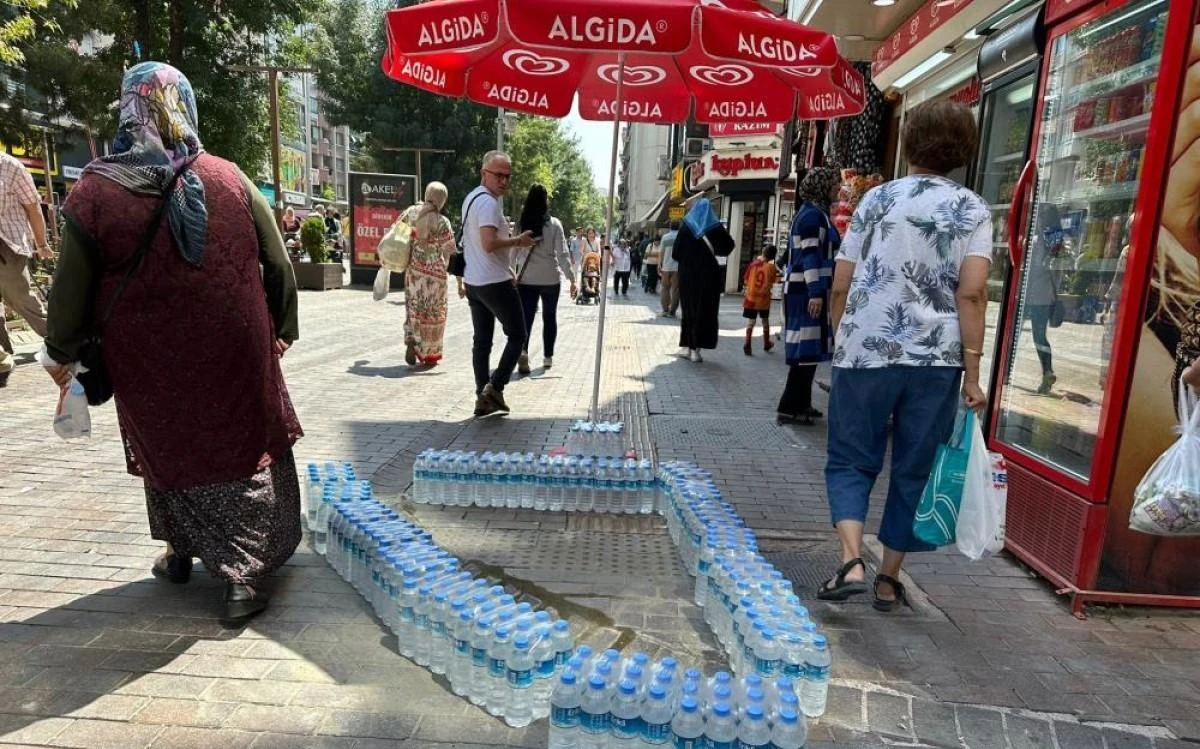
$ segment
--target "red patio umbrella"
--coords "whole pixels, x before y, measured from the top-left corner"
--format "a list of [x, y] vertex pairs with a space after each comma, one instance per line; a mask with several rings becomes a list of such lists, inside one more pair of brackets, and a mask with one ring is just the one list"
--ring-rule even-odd
[[[611, 236], [620, 122], [667, 123], [684, 121], [691, 115], [700, 123], [786, 122], [794, 117], [825, 119], [859, 114], [865, 106], [864, 77], [840, 56], [831, 35], [773, 15], [752, 0], [527, 0], [432, 0], [386, 13], [388, 44], [382, 64], [387, 76], [431, 92], [536, 115], [565, 117], [577, 96], [582, 118], [614, 123], [606, 236]], [[606, 294], [601, 297], [591, 416], [597, 419]]]

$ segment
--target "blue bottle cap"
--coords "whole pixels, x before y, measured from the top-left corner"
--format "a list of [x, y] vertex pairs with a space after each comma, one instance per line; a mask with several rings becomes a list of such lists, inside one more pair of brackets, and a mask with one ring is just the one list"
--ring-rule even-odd
[[764, 717], [763, 709], [761, 705], [757, 704], [750, 704], [745, 711], [745, 716], [752, 720], [762, 720]]
[[593, 675], [590, 679], [588, 683], [589, 688], [596, 690], [604, 690], [606, 687], [606, 681], [601, 675]]
[[713, 710], [714, 715], [718, 717], [726, 717], [730, 715], [731, 709], [729, 704], [725, 702], [719, 702], [714, 705]]
[[636, 684], [632, 681], [625, 679], [620, 682], [619, 686], [619, 690], [622, 694], [629, 695], [636, 694], [637, 688]]
[[666, 698], [667, 692], [662, 686], [655, 684], [648, 691], [649, 699], [658, 700], [663, 700]]
[[779, 721], [781, 722], [790, 724], [798, 722], [798, 716], [796, 711], [790, 707], [786, 707], [781, 709], [778, 716]]
[[568, 669], [563, 672], [560, 678], [562, 684], [570, 686], [575, 684], [577, 679], [575, 670]]
[[698, 708], [698, 702], [692, 697], [686, 697], [680, 702], [680, 707], [683, 712], [690, 713], [696, 712]]

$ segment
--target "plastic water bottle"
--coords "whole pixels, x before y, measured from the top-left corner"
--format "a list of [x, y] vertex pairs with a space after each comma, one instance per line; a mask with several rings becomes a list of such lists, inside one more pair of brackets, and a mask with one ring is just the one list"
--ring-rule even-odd
[[792, 708], [783, 708], [780, 712], [771, 732], [771, 746], [775, 749], [803, 749], [807, 741], [807, 728], [804, 718], [800, 716]]
[[667, 690], [661, 684], [653, 684], [647, 692], [647, 697], [641, 708], [641, 742], [646, 745], [653, 746], [659, 746], [667, 744], [671, 739], [671, 724], [673, 709]]
[[595, 674], [589, 680], [581, 699], [579, 716], [580, 734], [578, 744], [579, 749], [608, 749], [609, 721], [609, 697], [606, 680], [602, 675]]
[[831, 660], [826, 637], [822, 635], [817, 635], [813, 638], [812, 646], [806, 666], [806, 677], [801, 687], [800, 701], [804, 714], [813, 719], [825, 714], [830, 674]]
[[583, 482], [580, 472], [580, 466], [578, 458], [571, 456], [565, 462], [564, 474], [565, 478], [564, 505], [563, 510], [570, 512], [578, 511], [580, 507], [580, 495]]
[[552, 509], [549, 493], [550, 467], [550, 461], [548, 457], [543, 455], [538, 461], [535, 468], [534, 501], [534, 510], [543, 510]]
[[306, 526], [310, 532], [315, 532], [317, 524], [317, 513], [323, 496], [323, 486], [318, 466], [314, 463], [308, 463], [307, 468], [307, 477], [305, 489], [305, 514]]
[[[565, 667], [574, 650], [574, 643], [569, 624], [566, 620], [558, 620], [553, 624], [551, 635], [556, 655], [556, 667], [560, 668]], [[583, 655], [585, 648], [590, 655], [590, 647], [582, 645], [579, 652]]]
[[771, 731], [765, 716], [763, 706], [759, 704], [750, 704], [746, 708], [738, 728], [737, 749], [754, 749], [769, 746], [771, 738]]
[[53, 420], [53, 430], [61, 438], [65, 440], [88, 439], [91, 435], [91, 421], [85, 389], [73, 376], [61, 405]]
[[508, 688], [510, 695], [505, 713], [506, 724], [517, 728], [529, 725], [533, 720], [533, 711], [532, 690], [534, 682], [534, 660], [530, 653], [531, 641], [526, 635], [519, 635], [514, 640], [512, 653], [506, 664]]
[[697, 700], [691, 697], [684, 697], [681, 702], [678, 711], [672, 719], [671, 728], [672, 744], [675, 749], [704, 749], [705, 741], [705, 727], [704, 718], [700, 710]]
[[481, 610], [481, 615], [477, 617], [471, 636], [471, 669], [467, 694], [468, 699], [475, 705], [486, 705], [490, 684], [488, 672], [489, 663], [488, 658], [488, 649], [493, 635], [492, 628], [493, 621], [490, 614]]
[[552, 693], [550, 700], [551, 707], [549, 725], [549, 749], [577, 749], [579, 742], [581, 693], [574, 670], [567, 670], [562, 673]]
[[509, 692], [507, 685], [507, 660], [509, 656], [511, 631], [504, 625], [495, 630], [493, 639], [488, 654], [489, 689], [487, 696], [487, 706], [488, 712], [501, 718], [506, 714]]
[[725, 702], [717, 702], [712, 708], [705, 723], [704, 733], [707, 749], [735, 749], [738, 736], [738, 728], [730, 705]]
[[610, 745], [614, 747], [631, 747], [640, 739], [641, 733], [640, 717], [641, 713], [638, 691], [638, 684], [633, 680], [626, 678], [619, 683], [616, 691], [613, 695], [610, 711], [610, 732], [613, 739]]
[[534, 710], [535, 718], [542, 717], [545, 713], [545, 707], [554, 687], [554, 679], [557, 668], [557, 655], [551, 626], [542, 625], [537, 631], [537, 638], [530, 650], [534, 660], [535, 683], [533, 693]]
[[313, 534], [314, 550], [321, 555], [326, 555], [328, 551], [327, 545], [330, 516], [334, 499], [335, 485], [326, 484], [322, 493], [321, 502], [318, 509], [316, 529]]

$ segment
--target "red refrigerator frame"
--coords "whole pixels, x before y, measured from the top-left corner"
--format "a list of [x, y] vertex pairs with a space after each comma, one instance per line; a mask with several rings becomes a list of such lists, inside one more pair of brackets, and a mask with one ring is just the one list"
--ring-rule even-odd
[[1051, 71], [1050, 59], [1057, 39], [1083, 25], [1140, 0], [1048, 0], [1046, 50], [1040, 74], [1030, 156], [1015, 191], [1009, 215], [1010, 256], [1014, 259], [1006, 317], [998, 332], [1000, 376], [992, 387], [989, 446], [1004, 455], [1009, 465], [1009, 500], [1006, 548], [1057, 587], [1060, 594], [1072, 594], [1072, 613], [1081, 617], [1086, 602], [1103, 602], [1200, 608], [1200, 597], [1096, 589], [1109, 519], [1106, 506], [1113, 479], [1153, 261], [1161, 207], [1190, 42], [1196, 23], [1196, 0], [1170, 0], [1153, 111], [1144, 148], [1141, 175], [1134, 203], [1134, 218], [1120, 312], [1117, 321], [1089, 480], [1084, 482], [998, 440], [1004, 378], [1013, 347], [1012, 327], [1019, 309], [1020, 277], [1031, 213], [1026, 203], [1035, 175], [1041, 141], [1047, 79]]

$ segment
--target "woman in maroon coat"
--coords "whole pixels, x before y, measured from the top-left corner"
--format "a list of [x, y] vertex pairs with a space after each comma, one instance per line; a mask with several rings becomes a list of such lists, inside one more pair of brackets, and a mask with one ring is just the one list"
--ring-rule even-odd
[[[302, 538], [299, 486], [291, 447], [302, 433], [282, 377], [279, 359], [298, 335], [294, 276], [269, 206], [236, 165], [204, 152], [197, 134], [194, 95], [186, 78], [176, 69], [159, 63], [142, 63], [127, 71], [122, 86], [120, 122], [112, 153], [88, 166], [64, 207], [66, 226], [50, 301], [47, 353], [60, 365], [49, 369], [60, 386], [69, 381], [68, 365], [76, 361], [82, 343], [112, 303], [103, 332], [103, 355], [110, 377], [130, 474], [144, 477], [151, 534], [169, 545], [151, 569], [158, 577], [177, 583], [188, 582], [194, 557], [226, 583], [226, 619], [241, 621], [266, 607], [261, 581], [288, 559]], [[139, 264], [135, 256], [149, 230], [154, 236]], [[119, 292], [130, 266], [135, 268]]]

